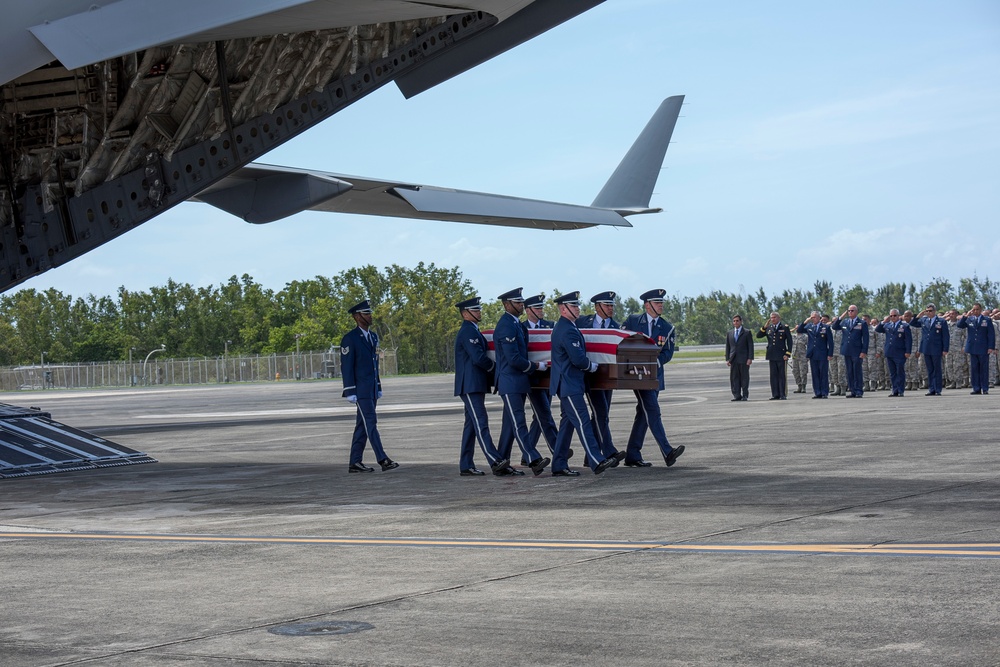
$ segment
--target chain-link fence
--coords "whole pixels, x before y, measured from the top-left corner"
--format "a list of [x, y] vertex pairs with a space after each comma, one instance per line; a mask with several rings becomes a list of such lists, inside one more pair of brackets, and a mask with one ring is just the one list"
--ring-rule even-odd
[[[59, 388], [115, 387], [275, 381], [340, 377], [340, 351], [338, 346], [324, 352], [305, 352], [298, 354], [255, 356], [228, 355], [223, 357], [174, 359], [153, 358], [146, 362], [111, 361], [67, 364], [51, 364], [0, 368], [0, 390], [5, 391]], [[380, 350], [380, 373], [385, 376], [398, 374], [396, 350]]]

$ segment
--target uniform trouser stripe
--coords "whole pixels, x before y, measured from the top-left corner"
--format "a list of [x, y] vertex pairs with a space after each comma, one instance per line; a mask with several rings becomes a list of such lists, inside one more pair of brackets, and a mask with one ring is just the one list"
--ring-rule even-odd
[[479, 418], [475, 411], [468, 394], [463, 394], [462, 397], [475, 428], [477, 440], [484, 455], [491, 466], [497, 462], [497, 458], [491, 455], [486, 446], [482, 433], [481, 424]]
[[[588, 439], [585, 432], [583, 420], [572, 397], [566, 397], [566, 400], [572, 409], [573, 413], [576, 417], [578, 427], [577, 430], [581, 441], [586, 451], [593, 468], [605, 458], [602, 456], [595, 456], [594, 449]], [[601, 453], [598, 451], [598, 455]]]
[[521, 435], [521, 431], [511, 404], [507, 394], [501, 395], [501, 397], [506, 411], [509, 417], [511, 427], [514, 437], [517, 442], [522, 453], [526, 460], [529, 458], [527, 443], [522, 440]]

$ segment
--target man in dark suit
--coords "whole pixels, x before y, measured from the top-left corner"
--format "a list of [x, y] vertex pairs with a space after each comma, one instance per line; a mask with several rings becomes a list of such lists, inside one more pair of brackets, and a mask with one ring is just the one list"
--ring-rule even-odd
[[601, 474], [618, 461], [613, 457], [605, 458], [601, 452], [596, 440], [584, 397], [586, 389], [584, 373], [597, 371], [598, 364], [587, 357], [585, 339], [574, 323], [579, 316], [580, 309], [579, 292], [566, 293], [555, 300], [559, 307], [560, 317], [554, 327], [551, 339], [551, 360], [552, 365], [550, 393], [560, 397], [561, 417], [552, 466], [552, 476], [579, 476], [579, 472], [568, 468], [568, 450], [573, 431], [577, 432], [583, 445], [590, 466], [595, 474]]
[[365, 445], [369, 442], [383, 472], [400, 467], [385, 454], [377, 427], [376, 405], [378, 399], [383, 397], [379, 373], [379, 337], [370, 328], [372, 321], [372, 310], [367, 299], [348, 309], [357, 326], [346, 334], [341, 341], [343, 396], [357, 407], [356, 424], [351, 445], [349, 473], [362, 473], [373, 472], [374, 468], [365, 465], [362, 461]]
[[748, 400], [749, 379], [750, 377], [749, 370], [754, 358], [754, 347], [752, 338], [747, 330], [743, 328], [741, 315], [737, 315], [732, 318], [733, 328], [727, 335], [725, 356], [730, 370], [731, 388], [734, 402]]
[[772, 396], [769, 400], [787, 400], [787, 383], [786, 364], [791, 355], [792, 343], [792, 336], [790, 328], [782, 322], [779, 313], [771, 312], [769, 323], [761, 327], [757, 334], [757, 338], [767, 338], [766, 358], [769, 362], [769, 377]]
[[675, 349], [676, 331], [672, 324], [661, 317], [665, 306], [665, 290], [661, 288], [648, 291], [640, 296], [644, 306], [644, 313], [629, 315], [621, 329], [641, 333], [654, 341], [659, 348], [657, 359], [657, 371], [658, 389], [633, 390], [637, 399], [636, 414], [628, 442], [624, 464], [628, 467], [650, 467], [651, 463], [642, 459], [641, 449], [647, 429], [651, 432], [658, 444], [667, 466], [671, 468], [685, 449], [684, 445], [673, 447], [669, 444], [662, 422], [661, 412], [658, 401], [659, 392], [664, 389], [664, 365], [671, 360]]
[[549, 457], [543, 458], [529, 442], [524, 406], [531, 387], [530, 374], [547, 369], [546, 362], [533, 362], [528, 358], [527, 335], [521, 324], [519, 317], [524, 310], [524, 301], [520, 287], [498, 296], [505, 310], [494, 329], [493, 337], [496, 362], [496, 386], [504, 405], [501, 431], [497, 449], [502, 457], [509, 459], [513, 443], [516, 439], [521, 452], [521, 459], [526, 462], [536, 476], [542, 473], [550, 461]]
[[525, 474], [509, 466], [509, 460], [502, 457], [497, 450], [491, 437], [485, 405], [485, 396], [491, 386], [491, 377], [495, 364], [489, 357], [487, 341], [478, 328], [478, 323], [481, 318], [481, 305], [479, 297], [474, 297], [455, 304], [464, 320], [456, 337], [455, 348], [455, 395], [462, 398], [465, 408], [465, 421], [460, 452], [460, 475], [465, 476], [481, 476], [485, 474], [474, 467], [474, 448], [477, 441], [494, 474], [498, 476]]

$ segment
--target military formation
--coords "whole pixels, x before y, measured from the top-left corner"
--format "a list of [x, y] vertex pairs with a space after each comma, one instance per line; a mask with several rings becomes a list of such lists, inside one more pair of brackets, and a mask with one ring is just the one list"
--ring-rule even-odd
[[[598, 475], [621, 464], [638, 469], [654, 465], [641, 454], [647, 431], [652, 435], [667, 467], [673, 466], [686, 447], [670, 445], [663, 425], [659, 396], [665, 385], [663, 371], [676, 349], [676, 328], [663, 317], [665, 289], [655, 289], [641, 295], [643, 310], [618, 323], [613, 316], [616, 293], [607, 290], [591, 297], [595, 314], [582, 316], [580, 294], [574, 291], [554, 299], [560, 315], [556, 323], [543, 319], [544, 295], [523, 298], [521, 287], [498, 296], [504, 310], [493, 331], [493, 356], [480, 327], [483, 306], [478, 296], [455, 304], [462, 321], [454, 344], [455, 366], [454, 395], [463, 400], [465, 421], [459, 447], [459, 475], [474, 477], [487, 475], [474, 464], [477, 445], [493, 476], [525, 476], [525, 467], [538, 477], [548, 469], [553, 477], [575, 477], [581, 474], [570, 466], [574, 434], [582, 446], [583, 464]], [[961, 315], [954, 309], [940, 315], [934, 303], [917, 313], [892, 309], [884, 318], [868, 317], [851, 304], [835, 319], [816, 311], [794, 328], [784, 324], [776, 311], [755, 335], [765, 339], [772, 400], [787, 400], [787, 365], [791, 362], [796, 393], [805, 394], [810, 383], [814, 400], [837, 396], [862, 399], [867, 391], [889, 391], [889, 397], [903, 397], [907, 391], [926, 390], [925, 396], [941, 396], [943, 389], [970, 389], [973, 395], [986, 395], [998, 382], [997, 342], [1000, 337], [1000, 309], [986, 310], [978, 303]], [[382, 472], [400, 467], [385, 452], [377, 426], [377, 401], [383, 396], [379, 370], [379, 337], [371, 330], [372, 310], [367, 299], [348, 309], [356, 324], [341, 340], [343, 396], [358, 409], [348, 469], [351, 474], [375, 471], [362, 460], [369, 445]], [[593, 386], [589, 380], [599, 366], [587, 354], [587, 343], [580, 329], [612, 329], [641, 333], [656, 345], [657, 389], [635, 389], [635, 415], [625, 448], [616, 447], [609, 423], [613, 390]], [[754, 358], [753, 343], [740, 315], [736, 315], [725, 346], [734, 401], [748, 401], [749, 370]], [[529, 331], [551, 328], [550, 361], [531, 361], [528, 352]], [[499, 393], [503, 406], [500, 436], [493, 442], [485, 400], [489, 392]], [[548, 389], [532, 383], [532, 374], [550, 372]], [[552, 399], [559, 398], [560, 416], [558, 426], [552, 412]], [[520, 468], [511, 464], [515, 441], [520, 452]], [[537, 448], [544, 437], [546, 455]], [[526, 405], [531, 405], [531, 423], [527, 419]]]
[[[889, 391], [889, 397], [903, 397], [907, 391], [926, 390], [925, 396], [941, 396], [943, 389], [970, 389], [972, 395], [984, 395], [997, 385], [999, 366], [996, 341], [1000, 340], [1000, 309], [986, 310], [978, 302], [964, 314], [952, 309], [941, 315], [932, 302], [918, 313], [893, 309], [882, 320], [862, 314], [852, 304], [836, 319], [815, 311], [791, 333], [791, 343], [786, 343], [779, 327], [781, 317], [772, 312], [770, 322], [761, 327], [757, 337], [768, 337], [768, 358], [772, 360], [771, 377], [772, 400], [785, 397], [777, 392], [782, 385], [775, 375], [785, 375], [785, 363], [774, 364], [779, 359], [790, 360], [797, 393], [807, 393], [806, 385], [811, 376], [813, 398], [822, 399], [832, 396], [862, 398], [866, 391]], [[729, 345], [727, 341], [727, 363], [729, 359]]]
[[[574, 434], [582, 446], [583, 464], [598, 475], [615, 466], [642, 468], [654, 465], [643, 457], [642, 449], [647, 431], [652, 434], [667, 467], [673, 466], [686, 447], [670, 445], [662, 421], [658, 395], [664, 388], [663, 366], [671, 360], [676, 346], [676, 330], [663, 316], [665, 289], [652, 290], [641, 295], [644, 312], [630, 315], [622, 325], [613, 319], [615, 292], [602, 292], [591, 298], [596, 313], [581, 317], [580, 292], [571, 292], [554, 299], [560, 316], [556, 323], [543, 319], [544, 295], [524, 298], [520, 287], [497, 297], [505, 310], [493, 329], [493, 356], [481, 328], [482, 302], [478, 295], [455, 304], [462, 321], [455, 340], [455, 372], [454, 395], [463, 400], [465, 421], [459, 448], [459, 475], [473, 477], [487, 475], [476, 467], [474, 458], [477, 445], [493, 476], [524, 476], [526, 467], [537, 477], [549, 469], [553, 477], [578, 477], [580, 472], [570, 467]], [[634, 390], [637, 409], [625, 449], [616, 448], [610, 428], [610, 410], [613, 391], [591, 386], [590, 378], [599, 365], [590, 359], [581, 329], [612, 329], [642, 333], [657, 345], [657, 389]], [[348, 471], [352, 473], [375, 472], [361, 460], [367, 442], [384, 472], [399, 466], [386, 455], [378, 434], [375, 408], [382, 395], [378, 361], [378, 337], [370, 331], [371, 309], [367, 299], [349, 310], [358, 325], [341, 340], [344, 396], [358, 407], [357, 421]], [[528, 352], [529, 331], [540, 328], [551, 329], [550, 361], [531, 361]], [[494, 442], [485, 403], [486, 395], [492, 391], [500, 395], [503, 405], [500, 437]], [[532, 374], [550, 372], [547, 390], [533, 385]], [[554, 396], [559, 398], [560, 418], [557, 426], [550, 407]], [[514, 442], [520, 451], [520, 468], [511, 464]], [[539, 453], [538, 444], [544, 436], [549, 456]], [[532, 407], [531, 425], [527, 422], [526, 403]]]

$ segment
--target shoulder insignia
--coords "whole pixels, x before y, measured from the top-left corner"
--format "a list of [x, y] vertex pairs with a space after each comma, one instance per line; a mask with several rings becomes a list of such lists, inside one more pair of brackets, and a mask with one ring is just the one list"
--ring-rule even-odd
[[471, 338], [473, 339], [469, 339], [470, 343], [477, 345], [479, 344], [479, 340], [475, 338]]
[[580, 347], [580, 343], [578, 341], [574, 341], [573, 343], [572, 341], [572, 346], [575, 347]]
[[349, 354], [350, 348], [349, 346], [343, 346], [341, 349], [341, 354], [345, 356]]

